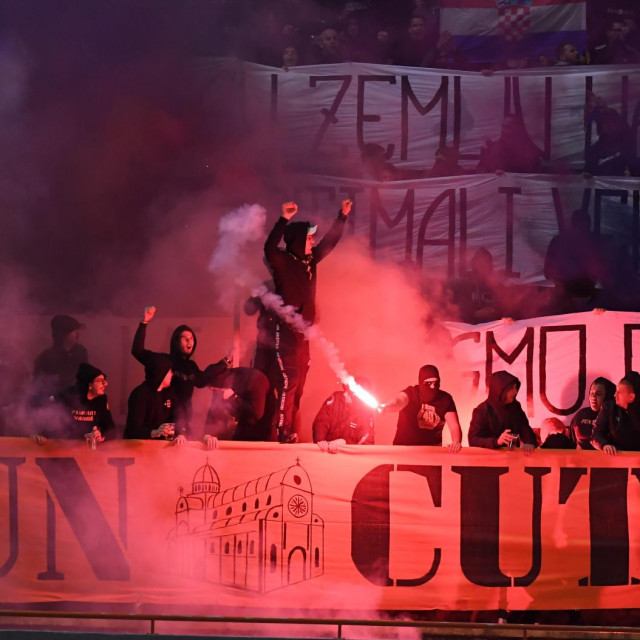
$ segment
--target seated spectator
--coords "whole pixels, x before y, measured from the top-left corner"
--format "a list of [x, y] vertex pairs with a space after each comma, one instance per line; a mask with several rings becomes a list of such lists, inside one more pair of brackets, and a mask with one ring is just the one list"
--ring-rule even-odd
[[[131, 393], [128, 400], [128, 410], [124, 438], [129, 439], [140, 439], [161, 438], [167, 440], [173, 440], [176, 435], [174, 417], [175, 397], [170, 385], [173, 375], [171, 358], [163, 354], [154, 354], [148, 358], [145, 367], [145, 381], [134, 389]], [[176, 442], [184, 442], [186, 439], [184, 431], [178, 434], [181, 440]]]
[[618, 451], [640, 451], [640, 374], [634, 371], [629, 371], [620, 381], [617, 386], [614, 400], [610, 400], [604, 403], [595, 421], [592, 440], [594, 447], [610, 455], [616, 455]]
[[79, 365], [88, 361], [87, 349], [79, 343], [79, 331], [84, 328], [84, 325], [68, 315], [55, 315], [51, 321], [51, 329], [53, 345], [38, 355], [34, 363], [34, 376], [47, 397], [65, 389], [74, 384]]
[[107, 382], [105, 374], [99, 369], [87, 363], [81, 363], [77, 371], [76, 384], [61, 392], [51, 399], [56, 405], [62, 409], [64, 416], [58, 425], [56, 420], [44, 427], [34, 439], [39, 443], [44, 443], [47, 437], [70, 439], [86, 439], [91, 449], [95, 449], [99, 443], [114, 435], [114, 423], [110, 410], [106, 393]]
[[531, 139], [521, 117], [514, 115], [508, 115], [503, 118], [500, 137], [495, 141], [487, 141], [486, 145], [480, 152], [480, 160], [477, 168], [477, 172], [499, 172], [536, 173], [540, 171], [542, 153]]
[[314, 39], [314, 45], [310, 53], [309, 60], [309, 64], [332, 64], [345, 61], [341, 51], [340, 44], [339, 35], [336, 29], [328, 27], [320, 32]]
[[541, 448], [550, 449], [576, 449], [576, 445], [574, 441], [566, 435], [566, 426], [557, 418], [546, 418], [541, 424]]
[[589, 406], [581, 409], [575, 414], [570, 423], [570, 436], [579, 449], [592, 450], [595, 449], [591, 443], [594, 424], [600, 410], [604, 403], [613, 399], [616, 389], [616, 385], [606, 378], [602, 377], [597, 377], [592, 383], [589, 390]]
[[527, 417], [516, 397], [520, 387], [520, 380], [506, 371], [499, 371], [492, 374], [488, 383], [488, 398], [473, 410], [468, 436], [470, 446], [481, 447], [490, 449], [507, 448], [517, 448], [522, 442], [522, 447], [525, 454], [530, 454], [536, 446], [536, 436], [529, 424]]
[[[342, 389], [334, 392], [322, 405], [313, 422], [313, 440], [323, 452], [337, 453], [341, 444], [374, 444], [374, 410], [363, 403], [350, 389], [347, 384], [343, 384]], [[370, 383], [366, 378], [357, 377], [356, 382], [366, 390], [370, 390]]]
[[[604, 272], [606, 257], [602, 239], [590, 231], [591, 221], [588, 213], [581, 209], [577, 209], [571, 214], [570, 228], [563, 231], [552, 239], [547, 249], [544, 266], [544, 274], [547, 279], [554, 281], [557, 296], [560, 303], [567, 299], [575, 301], [591, 298], [594, 294], [597, 282]], [[567, 307], [566, 312], [574, 309]]]
[[568, 66], [579, 65], [583, 63], [580, 54], [575, 45], [568, 43], [563, 43], [556, 48], [556, 61], [554, 67]]
[[443, 145], [436, 150], [435, 157], [435, 162], [433, 166], [427, 173], [427, 178], [436, 177], [455, 176], [464, 174], [466, 172], [458, 165], [458, 151], [454, 148]]
[[410, 21], [406, 36], [398, 42], [392, 55], [393, 64], [403, 66], [426, 67], [433, 67], [438, 56], [438, 52], [435, 41], [428, 33], [424, 17], [420, 16], [413, 16]]
[[454, 400], [450, 394], [440, 389], [440, 377], [438, 369], [434, 365], [428, 364], [420, 368], [417, 385], [408, 386], [389, 402], [381, 406], [382, 413], [399, 412], [397, 427], [393, 445], [425, 446], [443, 446], [442, 434], [445, 423], [449, 431], [451, 438], [450, 451], [457, 452], [461, 449], [462, 433]]

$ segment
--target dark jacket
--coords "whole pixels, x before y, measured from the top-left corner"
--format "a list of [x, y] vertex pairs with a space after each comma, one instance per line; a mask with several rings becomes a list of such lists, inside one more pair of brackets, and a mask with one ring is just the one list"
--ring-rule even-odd
[[594, 424], [592, 439], [602, 447], [606, 445], [612, 445], [623, 451], [640, 451], [640, 404], [636, 401], [626, 409], [619, 407], [614, 400], [609, 400], [603, 404]]
[[374, 430], [373, 411], [347, 391], [336, 391], [324, 402], [313, 422], [313, 441], [317, 443], [321, 441], [330, 441], [342, 438], [346, 440], [347, 444], [374, 444]]
[[[128, 412], [124, 438], [135, 439], [150, 439], [152, 429], [157, 429], [161, 424], [174, 422], [174, 394], [171, 386], [158, 392], [158, 387], [170, 369], [172, 364], [170, 358], [163, 354], [155, 354], [148, 357], [148, 362], [145, 366], [145, 381], [133, 390], [128, 398]], [[185, 433], [178, 426], [175, 433]]]
[[74, 385], [79, 365], [88, 362], [88, 356], [86, 348], [80, 344], [76, 344], [68, 351], [63, 348], [61, 343], [54, 343], [52, 347], [40, 353], [36, 358], [34, 364], [34, 376], [50, 378], [45, 384], [46, 390], [54, 394]]
[[[180, 325], [173, 331], [170, 341], [170, 353], [165, 355], [171, 359], [171, 367], [174, 373], [171, 384], [175, 405], [175, 418], [179, 431], [185, 433], [189, 431], [189, 426], [192, 416], [192, 399], [194, 387], [202, 388], [206, 386], [212, 386], [213, 379], [220, 373], [226, 370], [227, 366], [223, 360], [207, 368], [206, 373], [200, 370], [198, 366], [191, 358], [195, 352], [197, 345], [197, 338], [195, 333], [188, 325]], [[145, 349], [146, 330], [147, 324], [140, 323], [134, 337], [131, 354], [146, 367], [152, 358], [161, 354]], [[190, 331], [194, 338], [194, 346], [190, 355], [186, 356], [181, 353], [179, 347], [180, 334], [184, 331]]]
[[65, 423], [64, 429], [54, 437], [73, 439], [83, 439], [86, 434], [91, 432], [94, 426], [98, 427], [102, 436], [106, 439], [113, 437], [114, 423], [106, 395], [97, 396], [89, 401], [86, 389], [81, 389], [79, 383], [55, 396], [54, 401], [60, 406], [64, 408], [69, 418]]
[[[315, 299], [316, 295], [316, 265], [334, 249], [342, 235], [347, 217], [339, 213], [338, 217], [320, 242], [313, 248], [310, 256], [305, 256], [304, 247], [309, 223], [297, 222], [290, 223], [284, 216], [279, 218], [268, 236], [264, 246], [265, 257], [273, 276], [276, 294], [282, 298], [285, 305], [291, 305], [310, 325], [315, 321], [316, 313]], [[287, 234], [286, 241], [287, 250], [283, 250], [277, 247], [286, 232], [288, 226], [295, 231]]]
[[492, 374], [489, 385], [488, 399], [476, 407], [473, 411], [468, 436], [470, 446], [481, 447], [492, 449], [501, 448], [496, 441], [505, 430], [518, 434], [522, 443], [536, 445], [536, 437], [519, 402], [515, 400], [509, 404], [504, 404], [504, 392], [515, 383], [520, 389], [520, 380], [506, 371], [499, 371]]

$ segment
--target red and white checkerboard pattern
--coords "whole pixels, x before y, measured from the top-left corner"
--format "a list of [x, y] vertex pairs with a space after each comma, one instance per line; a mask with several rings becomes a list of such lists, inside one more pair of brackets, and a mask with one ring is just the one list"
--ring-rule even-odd
[[498, 9], [498, 29], [507, 41], [517, 41], [522, 39], [529, 30], [531, 25], [530, 18], [530, 7], [504, 7]]

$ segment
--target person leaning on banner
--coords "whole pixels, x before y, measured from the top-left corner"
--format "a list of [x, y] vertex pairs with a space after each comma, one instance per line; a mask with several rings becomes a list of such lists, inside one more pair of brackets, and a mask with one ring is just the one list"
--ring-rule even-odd
[[613, 400], [616, 389], [616, 385], [605, 377], [596, 377], [592, 383], [589, 390], [589, 406], [581, 409], [575, 414], [570, 423], [570, 436], [579, 449], [593, 450], [594, 448], [591, 442], [594, 424], [600, 410], [605, 402]]
[[124, 439], [157, 439], [174, 440], [174, 444], [181, 444], [187, 440], [183, 431], [176, 436], [175, 431], [174, 413], [175, 409], [175, 396], [170, 384], [173, 376], [171, 358], [163, 354], [152, 354], [148, 358], [145, 368], [145, 381], [134, 389], [129, 396], [127, 419], [124, 434]]
[[[206, 373], [200, 370], [192, 358], [197, 346], [197, 338], [193, 330], [187, 325], [180, 325], [176, 327], [171, 335], [168, 354], [163, 354], [146, 349], [146, 329], [149, 322], [154, 318], [156, 310], [155, 306], [144, 307], [142, 319], [134, 336], [131, 352], [134, 357], [146, 367], [155, 358], [161, 354], [170, 359], [173, 376], [171, 380], [171, 387], [173, 395], [173, 411], [181, 438], [176, 438], [176, 444], [189, 437], [191, 430], [191, 422], [193, 414], [192, 399], [194, 388], [203, 388], [211, 383], [215, 376], [225, 373], [228, 369], [230, 362], [225, 358], [210, 367]], [[205, 435], [204, 440], [208, 448], [215, 448], [217, 441], [212, 435]]]
[[[323, 452], [337, 453], [340, 445], [349, 444], [374, 444], [374, 411], [357, 398], [346, 384], [342, 384], [342, 389], [334, 392], [322, 405], [313, 422], [313, 440]], [[356, 382], [366, 390], [370, 390], [370, 383], [366, 378], [357, 377]]]
[[454, 400], [450, 394], [440, 389], [440, 375], [436, 366], [428, 364], [420, 368], [417, 385], [408, 386], [389, 402], [381, 406], [381, 413], [399, 412], [396, 434], [393, 441], [394, 445], [425, 446], [442, 446], [442, 434], [445, 423], [449, 430], [452, 442], [447, 446], [451, 452], [458, 452], [461, 447], [462, 433]]
[[516, 397], [521, 384], [519, 379], [506, 371], [499, 371], [492, 374], [489, 380], [488, 398], [473, 410], [468, 436], [470, 446], [492, 449], [505, 448], [516, 448], [522, 443], [523, 452], [527, 455], [533, 452], [537, 442], [535, 434], [529, 423], [526, 415]]
[[76, 384], [51, 397], [51, 401], [55, 407], [61, 409], [63, 415], [49, 414], [48, 428], [44, 428], [41, 432], [32, 436], [34, 441], [40, 444], [45, 444], [47, 436], [66, 439], [86, 439], [90, 449], [94, 450], [105, 439], [113, 436], [114, 428], [114, 421], [111, 414], [106, 393], [107, 382], [105, 374], [99, 369], [87, 363], [81, 363], [78, 368], [76, 379]]
[[629, 371], [620, 381], [617, 386], [614, 399], [604, 403], [595, 421], [592, 439], [594, 447], [610, 455], [616, 455], [618, 451], [640, 451], [640, 374], [634, 371]]

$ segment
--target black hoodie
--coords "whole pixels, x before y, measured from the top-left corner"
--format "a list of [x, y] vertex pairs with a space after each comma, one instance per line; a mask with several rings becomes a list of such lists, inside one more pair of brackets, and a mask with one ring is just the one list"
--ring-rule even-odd
[[[145, 381], [133, 390], [129, 396], [127, 420], [123, 437], [131, 439], [150, 439], [152, 429], [157, 429], [161, 424], [174, 422], [174, 395], [171, 386], [158, 392], [158, 387], [172, 366], [171, 358], [164, 354], [151, 354], [145, 367]], [[175, 433], [183, 433], [178, 426]]]
[[470, 446], [480, 447], [492, 449], [501, 448], [497, 441], [501, 434], [506, 430], [519, 435], [521, 443], [536, 445], [536, 437], [519, 402], [514, 399], [509, 405], [504, 402], [505, 392], [514, 384], [520, 389], [520, 380], [506, 371], [499, 371], [492, 374], [489, 384], [488, 398], [473, 410], [468, 436]]
[[[315, 299], [316, 295], [316, 265], [334, 249], [342, 235], [347, 217], [340, 212], [328, 232], [317, 245], [313, 247], [311, 255], [306, 256], [304, 252], [307, 232], [311, 225], [307, 222], [298, 222], [290, 223], [285, 217], [280, 217], [267, 238], [264, 247], [266, 261], [273, 275], [276, 294], [282, 298], [285, 305], [291, 305], [310, 324], [314, 323], [316, 315]], [[286, 250], [279, 249], [278, 244], [285, 234]]]
[[[194, 387], [201, 388], [212, 385], [213, 379], [227, 368], [226, 363], [222, 360], [215, 364], [207, 367], [206, 373], [200, 370], [197, 364], [191, 358], [195, 352], [197, 345], [197, 338], [195, 333], [189, 326], [184, 324], [179, 326], [173, 331], [170, 341], [170, 354], [160, 354], [145, 349], [146, 330], [147, 324], [140, 323], [134, 337], [131, 353], [139, 362], [146, 366], [153, 356], [164, 355], [171, 359], [171, 367], [174, 373], [171, 385], [175, 402], [175, 416], [179, 432], [188, 432], [192, 414], [192, 399]], [[180, 350], [180, 336], [183, 331], [189, 331], [193, 334], [194, 346], [190, 355], [183, 355]]]
[[634, 401], [625, 409], [617, 405], [615, 399], [605, 402], [595, 421], [592, 439], [602, 447], [606, 445], [612, 445], [623, 451], [640, 451], [640, 375], [634, 371], [629, 371], [621, 381], [630, 385], [633, 389], [636, 397]]

